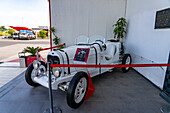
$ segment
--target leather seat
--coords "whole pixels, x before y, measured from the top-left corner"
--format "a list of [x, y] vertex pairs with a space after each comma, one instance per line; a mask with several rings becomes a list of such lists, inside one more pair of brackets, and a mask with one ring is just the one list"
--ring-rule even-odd
[[113, 45], [109, 44], [111, 45], [106, 45], [107, 47], [105, 52], [105, 56], [104, 54], [106, 60], [111, 60], [116, 52], [116, 47], [117, 46]]

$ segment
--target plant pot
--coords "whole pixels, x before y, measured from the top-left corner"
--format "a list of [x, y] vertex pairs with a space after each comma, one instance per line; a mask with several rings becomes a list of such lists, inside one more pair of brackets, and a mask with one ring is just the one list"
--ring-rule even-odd
[[26, 57], [24, 52], [19, 52], [18, 55], [19, 56], [20, 68], [25, 68], [26, 66]]
[[27, 68], [34, 60], [37, 60], [37, 57], [35, 56], [26, 56], [26, 64]]
[[112, 39], [110, 40], [107, 41], [114, 42], [119, 42], [119, 40]]

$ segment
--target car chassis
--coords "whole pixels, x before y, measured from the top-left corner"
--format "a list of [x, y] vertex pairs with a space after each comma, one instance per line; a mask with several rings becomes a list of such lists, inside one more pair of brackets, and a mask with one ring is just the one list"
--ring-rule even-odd
[[[53, 49], [53, 51], [49, 52], [47, 56], [47, 62], [48, 62], [53, 65], [57, 65], [64, 64], [68, 66], [58, 67], [53, 66], [49, 67], [51, 76], [51, 85], [53, 90], [57, 90], [58, 88], [62, 90], [67, 92], [67, 102], [69, 106], [73, 108], [77, 108], [82, 104], [84, 100], [89, 98], [93, 92], [90, 95], [88, 94], [90, 85], [92, 84], [91, 77], [101, 74], [113, 68], [105, 68], [97, 67], [91, 68], [73, 67], [69, 67], [70, 64], [92, 65], [96, 65], [123, 64], [131, 64], [131, 58], [130, 54], [124, 54], [122, 61], [120, 59], [120, 42], [116, 42], [108, 41], [110, 42], [105, 42], [105, 38], [99, 35], [94, 35], [89, 38], [83, 35], [80, 36], [76, 38], [76, 45], [72, 46], [62, 49]], [[39, 51], [46, 50], [48, 49], [43, 49], [41, 50], [37, 50], [37, 60], [36, 60], [31, 64], [29, 66], [26, 71], [25, 76], [26, 81], [29, 85], [34, 86], [42, 85], [43, 86], [49, 88], [49, 83], [47, 69], [47, 64], [45, 60], [43, 59], [39, 53]], [[122, 71], [125, 72], [129, 71], [130, 67], [122, 67]]]

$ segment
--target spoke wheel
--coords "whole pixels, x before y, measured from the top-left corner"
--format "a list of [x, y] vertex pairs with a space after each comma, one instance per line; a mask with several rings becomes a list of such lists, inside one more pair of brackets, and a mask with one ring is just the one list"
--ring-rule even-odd
[[28, 67], [25, 73], [25, 79], [27, 83], [31, 86], [38, 86], [39, 84], [35, 82], [33, 78], [35, 77], [35, 69], [33, 67], [33, 63], [31, 63]]
[[78, 103], [82, 100], [85, 95], [86, 90], [87, 86], [87, 81], [85, 77], [84, 77], [80, 79], [76, 87], [74, 97], [75, 102]]
[[88, 75], [84, 72], [80, 72], [76, 73], [74, 77], [72, 79], [70, 83], [69, 88], [67, 92], [67, 102], [70, 107], [74, 108], [78, 108], [83, 102], [85, 98], [86, 92], [87, 94], [88, 82]]
[[[36, 71], [33, 66], [33, 63], [31, 63], [28, 67], [25, 73], [25, 79], [27, 83], [31, 86], [39, 86], [39, 84], [34, 81], [34, 80], [36, 73], [35, 74]], [[46, 64], [44, 62], [40, 61], [41, 63], [41, 65], [38, 70], [38, 74], [43, 75], [44, 72], [45, 74], [46, 68]]]
[[[123, 58], [122, 63], [123, 65], [127, 65], [131, 64], [132, 60], [131, 59], [131, 55], [129, 54], [125, 54]], [[128, 72], [130, 69], [130, 67], [123, 67], [122, 70], [124, 72]]]

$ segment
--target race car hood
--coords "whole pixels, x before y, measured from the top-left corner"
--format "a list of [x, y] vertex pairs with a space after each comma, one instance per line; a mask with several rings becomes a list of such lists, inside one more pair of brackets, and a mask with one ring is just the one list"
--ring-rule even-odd
[[70, 63], [74, 64], [73, 60], [75, 59], [76, 53], [78, 49], [89, 49], [89, 53], [88, 55], [92, 56], [94, 55], [95, 57], [96, 52], [95, 54], [95, 49], [94, 49], [95, 47], [98, 55], [101, 51], [100, 47], [97, 45], [89, 46], [91, 45], [74, 45], [76, 46], [71, 46], [63, 49], [61, 50], [55, 50], [48, 53], [48, 56], [57, 56], [60, 60], [60, 64], [67, 64], [66, 62], [67, 58], [66, 54], [67, 54], [70, 61]]

